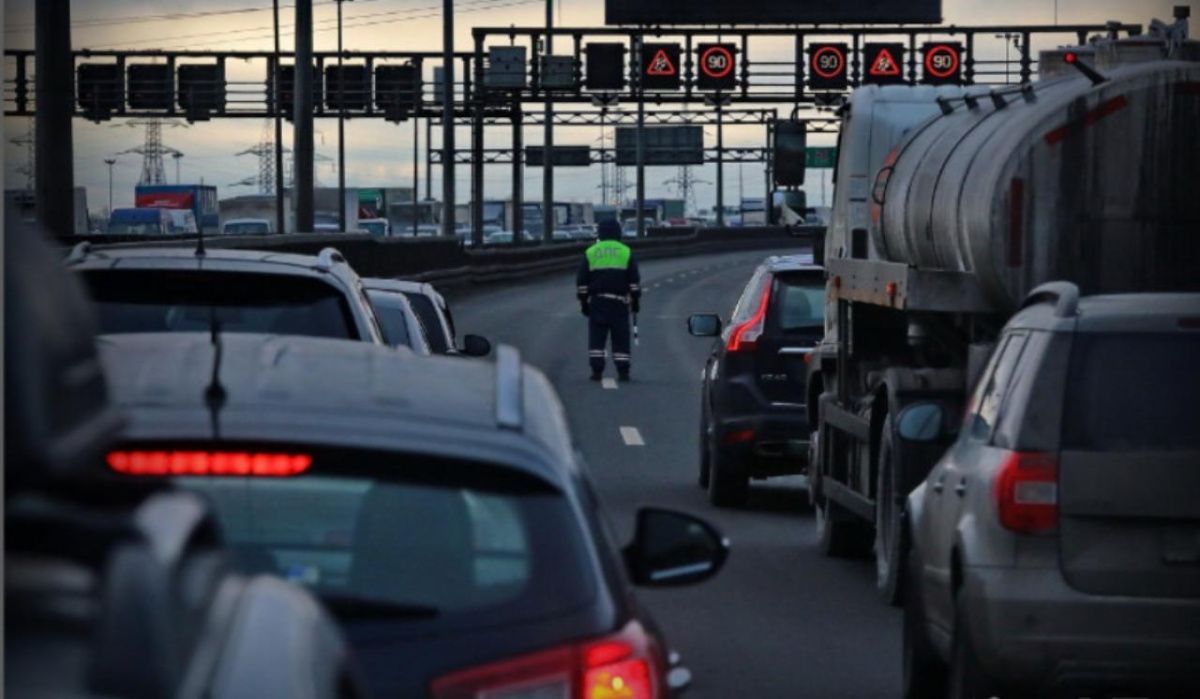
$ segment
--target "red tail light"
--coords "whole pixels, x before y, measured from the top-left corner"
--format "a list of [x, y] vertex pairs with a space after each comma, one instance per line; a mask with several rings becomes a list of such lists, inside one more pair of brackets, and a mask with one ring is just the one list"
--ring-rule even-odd
[[1053, 455], [1035, 452], [1014, 452], [1009, 454], [996, 476], [994, 483], [994, 491], [1000, 522], [1006, 528], [1019, 533], [1030, 534], [1050, 532], [1056, 529], [1058, 512], [1057, 493], [1057, 464]]
[[519, 699], [530, 696], [564, 699], [658, 699], [661, 695], [657, 684], [658, 670], [651, 639], [637, 621], [629, 623], [620, 633], [594, 641], [569, 644], [559, 647], [456, 672], [434, 680], [431, 687], [433, 699]]
[[757, 340], [763, 333], [766, 313], [770, 295], [770, 282], [764, 289], [760, 299], [759, 305], [753, 316], [743, 323], [733, 328], [727, 346], [727, 352], [751, 351], [755, 349]]
[[306, 454], [209, 451], [127, 450], [109, 452], [106, 460], [111, 470], [125, 475], [144, 476], [232, 476], [285, 477], [298, 475], [308, 470], [312, 462], [311, 456]]
[[743, 429], [728, 432], [725, 434], [723, 440], [725, 444], [734, 444], [751, 441], [755, 438], [755, 431], [752, 429]]

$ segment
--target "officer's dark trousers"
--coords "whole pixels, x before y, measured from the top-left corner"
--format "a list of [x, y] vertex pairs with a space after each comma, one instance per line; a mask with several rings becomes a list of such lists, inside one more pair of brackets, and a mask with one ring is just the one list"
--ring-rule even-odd
[[605, 367], [605, 346], [610, 333], [612, 340], [612, 353], [615, 365], [622, 372], [628, 371], [630, 364], [630, 322], [628, 305], [618, 300], [600, 297], [592, 297], [590, 301], [589, 326], [589, 362], [593, 373], [601, 373]]

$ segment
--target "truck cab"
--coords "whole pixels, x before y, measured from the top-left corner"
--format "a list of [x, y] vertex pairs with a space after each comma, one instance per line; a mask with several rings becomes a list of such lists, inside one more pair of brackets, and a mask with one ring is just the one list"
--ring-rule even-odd
[[123, 236], [167, 236], [173, 233], [173, 220], [168, 210], [159, 208], [118, 208], [111, 213], [108, 224], [108, 234]]

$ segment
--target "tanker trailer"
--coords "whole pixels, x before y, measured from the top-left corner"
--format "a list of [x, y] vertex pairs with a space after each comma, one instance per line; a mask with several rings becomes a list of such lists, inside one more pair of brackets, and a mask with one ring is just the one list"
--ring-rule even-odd
[[807, 401], [811, 423], [809, 485], [823, 553], [849, 556], [874, 546], [878, 587], [885, 600], [897, 604], [905, 545], [901, 518], [904, 496], [923, 480], [950, 440], [916, 442], [900, 439], [895, 432], [902, 409], [917, 402], [939, 402], [947, 415], [961, 415], [968, 389], [989, 355], [1000, 329], [1034, 287], [1050, 280], [1071, 280], [1085, 293], [1197, 289], [1200, 280], [1200, 44], [1186, 40], [1186, 18], [1144, 36], [1098, 39], [1085, 46], [1042, 52], [1039, 80], [1019, 86], [985, 87], [870, 86], [856, 90], [844, 108], [833, 215], [825, 243], [827, 283], [826, 334], [810, 358]]

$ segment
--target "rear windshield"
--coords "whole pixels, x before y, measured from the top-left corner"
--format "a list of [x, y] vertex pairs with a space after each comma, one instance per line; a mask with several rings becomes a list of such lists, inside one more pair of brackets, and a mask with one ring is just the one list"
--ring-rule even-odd
[[784, 331], [803, 330], [823, 327], [823, 318], [825, 294], [824, 278], [818, 274], [811, 275], [778, 275], [775, 293], [776, 314], [780, 329]]
[[1068, 390], [1064, 416], [1063, 448], [1081, 450], [1127, 451], [1132, 450], [1195, 450], [1200, 448], [1200, 334], [1081, 334], [1074, 339], [1068, 378]]
[[417, 316], [423, 329], [431, 351], [437, 354], [444, 354], [448, 352], [449, 348], [443, 331], [439, 314], [432, 301], [429, 297], [417, 292], [405, 292], [405, 295]]
[[409, 309], [402, 299], [396, 299], [394, 294], [369, 290], [367, 294], [382, 328], [385, 342], [392, 346], [413, 346], [412, 339], [408, 331], [407, 316]]
[[[271, 572], [314, 590], [337, 612], [356, 603], [412, 609], [412, 618], [405, 623], [463, 627], [528, 620], [564, 612], [590, 600], [595, 593], [579, 529], [564, 496], [545, 487], [498, 487], [441, 482], [400, 482], [327, 474], [286, 479], [184, 478], [179, 483], [210, 501], [239, 567], [249, 572]], [[404, 620], [404, 615], [382, 613], [376, 618]]]
[[359, 339], [344, 297], [335, 287], [318, 280], [285, 275], [171, 270], [97, 270], [83, 273], [84, 278], [98, 309], [101, 333], [114, 334], [152, 332], [207, 331], [215, 318], [223, 332], [266, 333], [346, 339]]

